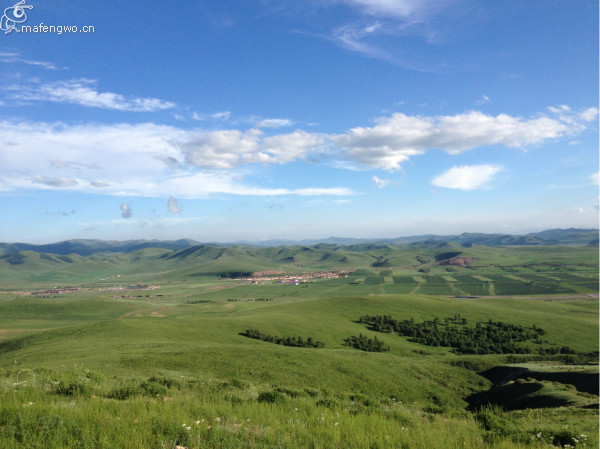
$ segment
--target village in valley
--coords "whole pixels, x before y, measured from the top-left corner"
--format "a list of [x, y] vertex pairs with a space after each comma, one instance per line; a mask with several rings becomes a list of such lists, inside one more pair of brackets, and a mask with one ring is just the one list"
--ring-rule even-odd
[[251, 277], [242, 277], [236, 280], [247, 281], [254, 285], [274, 282], [277, 283], [293, 285], [298, 285], [301, 283], [305, 283], [310, 280], [319, 279], [328, 279], [347, 278], [350, 273], [355, 270], [344, 270], [332, 271], [318, 271], [292, 275], [281, 271], [266, 271], [253, 273]]

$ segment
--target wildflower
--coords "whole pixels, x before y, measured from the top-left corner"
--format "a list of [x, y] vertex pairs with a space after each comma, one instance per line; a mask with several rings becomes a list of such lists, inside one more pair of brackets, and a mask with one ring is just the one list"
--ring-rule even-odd
[[338, 426], [339, 424], [339, 422], [335, 422], [334, 425], [334, 426]]
[[216, 417], [214, 420], [217, 422], [220, 422], [221, 420], [221, 418], [220, 417]]
[[249, 418], [245, 420], [248, 422], [250, 422], [250, 418]]
[[197, 425], [199, 425], [199, 424], [201, 421], [200, 420], [196, 420], [194, 423]]
[[186, 428], [185, 426], [186, 430], [191, 430], [191, 426], [186, 426]]
[[295, 411], [297, 412], [299, 409], [298, 408], [294, 408]]

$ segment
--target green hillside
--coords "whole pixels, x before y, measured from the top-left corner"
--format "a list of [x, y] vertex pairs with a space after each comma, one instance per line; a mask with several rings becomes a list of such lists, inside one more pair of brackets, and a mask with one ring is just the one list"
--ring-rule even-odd
[[[384, 245], [256, 247], [203, 245], [174, 250], [148, 248], [128, 253], [97, 253], [90, 256], [64, 256], [26, 251], [0, 259], [0, 448], [199, 448], [238, 447], [451, 448], [596, 447], [598, 443], [598, 282], [597, 249], [589, 246], [507, 248], [467, 247], [451, 243], [438, 247]], [[428, 336], [447, 330], [468, 339], [479, 331], [502, 329], [513, 350], [496, 352], [492, 345], [474, 354], [385, 328], [377, 329], [360, 319], [368, 315], [412, 323]], [[351, 341], [382, 341], [383, 352], [360, 350], [346, 344]], [[249, 329], [274, 338], [264, 340], [246, 337]], [[253, 278], [230, 276], [244, 272], [261, 274]], [[446, 264], [458, 258], [470, 259], [465, 265]], [[303, 345], [307, 341], [323, 343], [316, 347]], [[283, 282], [286, 273], [295, 281]]]

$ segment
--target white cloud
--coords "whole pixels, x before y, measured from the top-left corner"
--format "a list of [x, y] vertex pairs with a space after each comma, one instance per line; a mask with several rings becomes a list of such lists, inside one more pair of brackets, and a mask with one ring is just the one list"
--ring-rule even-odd
[[237, 130], [223, 130], [207, 132], [200, 132], [193, 135], [182, 144], [181, 147], [186, 157], [186, 161], [188, 164], [200, 167], [220, 169], [228, 169], [245, 163], [265, 161], [269, 158], [260, 152], [259, 139], [262, 132], [256, 129], [252, 129], [244, 132]]
[[380, 26], [376, 24], [365, 27], [352, 25], [347, 25], [334, 29], [332, 33], [333, 39], [347, 49], [356, 52], [360, 53], [368, 57], [385, 61], [400, 65], [406, 65], [390, 53], [376, 46], [366, 43], [365, 39], [373, 34]]
[[275, 118], [268, 118], [266, 119], [262, 119], [256, 122], [255, 125], [256, 128], [272, 128], [289, 127], [294, 123], [289, 119]]
[[41, 184], [46, 186], [63, 188], [61, 187], [71, 187], [75, 186], [79, 183], [76, 179], [64, 177], [51, 177], [39, 175], [33, 176], [32, 182], [36, 184]]
[[402, 18], [406, 18], [428, 14], [438, 10], [451, 2], [447, 0], [344, 0], [351, 5], [357, 7], [368, 14], [376, 16]]
[[0, 52], [0, 62], [5, 63], [13, 63], [30, 65], [40, 67], [49, 70], [53, 70], [57, 69], [56, 65], [53, 63], [45, 61], [40, 61], [32, 60], [21, 58], [18, 53], [10, 52]]
[[231, 111], [223, 111], [210, 114], [193, 112], [192, 117], [194, 120], [203, 121], [208, 120], [221, 121], [225, 121], [229, 119], [231, 115]]
[[600, 172], [597, 172], [593, 174], [589, 177], [594, 185], [600, 185]]
[[391, 180], [387, 179], [381, 179], [376, 176], [373, 176], [373, 180], [376, 184], [378, 188], [383, 188], [390, 184], [391, 182]]
[[479, 189], [484, 187], [493, 180], [495, 175], [503, 169], [500, 166], [483, 164], [484, 165], [459, 166], [455, 166], [431, 180], [431, 182], [434, 186], [453, 189], [468, 190], [472, 190]]
[[[445, 65], [433, 61], [421, 52], [419, 55], [412, 53], [407, 47], [400, 42], [402, 38], [409, 35], [418, 35], [430, 43], [440, 41], [446, 33], [444, 29], [448, 25], [442, 25], [450, 17], [452, 21], [457, 21], [455, 15], [446, 16], [444, 21], [435, 21], [431, 19], [464, 0], [317, 0], [327, 6], [345, 4], [354, 11], [353, 20], [336, 27], [324, 34], [312, 33], [313, 36], [325, 39], [336, 43], [351, 51], [359, 53], [365, 56], [387, 62], [406, 69], [427, 72], [445, 67]], [[340, 16], [347, 16], [346, 10]]]
[[126, 111], [147, 112], [174, 108], [176, 104], [155, 98], [128, 98], [120, 94], [109, 92], [97, 92], [97, 81], [86, 79], [67, 80], [44, 84], [32, 83], [9, 86], [3, 89], [10, 92], [9, 97], [16, 100], [33, 101], [44, 101], [77, 104], [82, 106]]
[[586, 122], [589, 122], [595, 120], [598, 116], [599, 112], [598, 108], [593, 107], [585, 110], [578, 114], [578, 117], [582, 120]]
[[450, 116], [410, 116], [400, 113], [378, 119], [374, 127], [358, 127], [335, 137], [334, 141], [345, 151], [351, 159], [364, 164], [389, 170], [399, 169], [403, 163], [413, 156], [421, 154], [430, 149], [438, 149], [454, 154], [475, 148], [494, 145], [501, 145], [511, 147], [521, 147], [541, 143], [546, 140], [557, 138], [563, 135], [581, 131], [583, 127], [582, 122], [572, 115], [567, 119], [557, 119], [541, 116], [525, 119], [504, 114], [493, 116], [477, 111], [472, 111], [467, 113]]
[[482, 95], [475, 103], [478, 105], [482, 105], [490, 102], [490, 98], [486, 95]]
[[[102, 125], [68, 125], [60, 123], [43, 123], [0, 121], [0, 180], [0, 191], [22, 189], [59, 189], [114, 195], [136, 195], [185, 198], [198, 198], [220, 193], [244, 195], [350, 195], [353, 191], [343, 187], [321, 188], [310, 185], [300, 189], [271, 188], [249, 185], [239, 178], [239, 168], [249, 164], [283, 164], [299, 160], [328, 164], [333, 167], [365, 170], [371, 168], [398, 170], [412, 157], [435, 149], [454, 154], [476, 148], [490, 146], [525, 147], [579, 132], [587, 127], [585, 120], [595, 112], [567, 112], [561, 107], [560, 117], [550, 118], [542, 114], [528, 119], [506, 115], [491, 116], [476, 111], [450, 116], [412, 116], [397, 114], [377, 119], [373, 126], [357, 127], [336, 135], [308, 132], [300, 129], [289, 133], [267, 135], [259, 129], [191, 130], [149, 123]], [[376, 185], [384, 186], [387, 180], [374, 177]]]
[[101, 180], [93, 180], [95, 181], [91, 181], [90, 183], [93, 187], [100, 188], [106, 187], [110, 185], [106, 182]]
[[269, 162], [284, 163], [303, 158], [312, 151], [325, 144], [327, 140], [325, 135], [306, 132], [302, 130], [297, 130], [291, 133], [277, 135], [264, 138], [262, 145], [262, 151], [269, 156]]
[[[238, 195], [335, 195], [351, 195], [353, 190], [341, 187], [321, 188], [310, 186], [298, 189], [268, 188], [245, 184], [234, 169], [251, 162], [284, 163], [304, 156], [311, 146], [322, 141], [322, 137], [302, 131], [262, 139], [262, 133], [257, 130], [244, 131], [234, 130], [216, 131], [203, 133], [149, 123], [108, 125], [81, 125], [71, 126], [59, 123], [37, 123], [0, 121], [0, 180], [0, 191], [23, 189], [67, 189], [71, 191], [120, 195], [190, 198], [201, 198], [220, 193]], [[39, 156], [43, 147], [43, 157]]]

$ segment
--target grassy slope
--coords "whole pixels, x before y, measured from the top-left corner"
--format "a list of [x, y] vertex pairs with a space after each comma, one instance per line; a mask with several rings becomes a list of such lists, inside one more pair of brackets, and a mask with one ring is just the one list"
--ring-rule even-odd
[[[389, 314], [400, 319], [414, 318], [418, 321], [436, 316], [444, 317], [458, 313], [472, 321], [494, 318], [528, 326], [537, 322], [549, 331], [547, 337], [551, 342], [571, 345], [575, 350], [588, 352], [597, 349], [596, 303], [587, 301], [547, 302], [512, 299], [478, 300], [458, 300], [425, 296], [405, 296], [384, 295], [378, 296], [294, 300], [276, 299], [271, 302], [227, 302], [223, 300], [198, 304], [178, 304], [104, 300], [54, 300], [14, 300], [3, 304], [5, 320], [20, 325], [19, 320], [28, 321], [34, 309], [38, 317], [51, 323], [63, 322], [66, 327], [35, 337], [21, 350], [0, 355], [6, 361], [15, 359], [27, 366], [57, 366], [83, 363], [91, 367], [110, 367], [116, 371], [140, 373], [173, 371], [210, 378], [226, 378], [238, 375], [250, 376], [261, 382], [308, 387], [317, 383], [326, 388], [338, 388], [343, 385], [348, 389], [378, 394], [399, 395], [425, 400], [438, 386], [437, 378], [449, 375], [445, 361], [446, 349], [421, 347], [394, 335], [379, 335], [392, 349], [388, 354], [368, 354], [344, 348], [341, 344], [344, 338], [361, 333], [371, 336], [377, 335], [354, 321], [363, 314]], [[290, 348], [247, 339], [237, 334], [249, 328], [279, 335], [312, 337], [325, 342], [325, 350]], [[460, 372], [452, 385], [451, 376], [445, 380], [450, 383], [449, 401], [459, 404], [465, 372]], [[428, 379], [432, 388], [417, 387], [418, 378]], [[415, 357], [414, 350], [422, 350], [439, 356]], [[99, 353], [88, 351], [101, 340], [103, 350]]]
[[[167, 289], [163, 298], [142, 301], [101, 298], [28, 300], [18, 299], [1, 303], [7, 320], [18, 324], [37, 310], [42, 318], [65, 326], [33, 336], [20, 349], [0, 354], [1, 366], [15, 366], [4, 377], [18, 387], [0, 389], [5, 400], [15, 401], [4, 408], [5, 420], [18, 420], [32, 442], [39, 438], [38, 447], [76, 447], [49, 430], [57, 445], [51, 446], [38, 431], [40, 420], [61, 419], [60, 435], [75, 435], [92, 442], [90, 447], [109, 447], [117, 441], [128, 447], [162, 447], [166, 440], [196, 447], [268, 447], [283, 440], [296, 447], [329, 447], [325, 441], [335, 441], [339, 447], [403, 447], [455, 447], [456, 443], [469, 447], [515, 447], [544, 428], [549, 440], [561, 432], [557, 426], [548, 426], [549, 414], [534, 421], [495, 411], [493, 417], [504, 420], [484, 430], [461, 410], [467, 405], [462, 398], [491, 387], [491, 383], [470, 370], [457, 365], [456, 360], [483, 366], [506, 363], [505, 356], [456, 356], [441, 348], [427, 348], [393, 335], [380, 335], [391, 347], [390, 353], [366, 353], [341, 346], [342, 338], [360, 333], [376, 335], [352, 320], [365, 313], [387, 313], [399, 318], [429, 319], [458, 313], [472, 321], [491, 318], [529, 325], [534, 321], [543, 322], [550, 340], [569, 340], [578, 351], [597, 350], [596, 303], [591, 301], [547, 302], [515, 299], [459, 300], [419, 295], [380, 295], [322, 298], [274, 296], [273, 302], [229, 302], [219, 296], [223, 289], [199, 295], [211, 303], [185, 304], [168, 299]], [[173, 380], [180, 385], [164, 391], [171, 402], [132, 398], [124, 402], [101, 398], [128, 384], [138, 389], [151, 376]], [[321, 350], [283, 347], [238, 336], [238, 332], [254, 327], [273, 334], [311, 336], [327, 343]], [[595, 411], [582, 411], [575, 417], [559, 411], [581, 433], [592, 433]], [[272, 405], [257, 402], [258, 394], [275, 389], [285, 391], [287, 399]], [[567, 393], [573, 402], [573, 392], [543, 384], [545, 396], [537, 400], [558, 400]], [[56, 384], [83, 385], [75, 396], [57, 390]], [[145, 427], [162, 425], [160, 435], [136, 427], [141, 422]], [[206, 419], [189, 431], [180, 424]], [[193, 290], [192, 286], [174, 286], [176, 293]], [[525, 436], [515, 429], [530, 426]], [[63, 426], [82, 427], [79, 433]], [[66, 409], [59, 404], [75, 404]], [[282, 288], [272, 285], [274, 293]]]
[[[156, 279], [188, 279], [169, 283], [154, 291], [105, 292], [86, 290], [54, 298], [37, 299], [4, 294], [0, 296], [0, 345], [18, 336], [27, 336], [14, 347], [0, 346], [0, 366], [4, 367], [0, 391], [0, 447], [91, 447], [174, 448], [176, 443], [195, 447], [273, 447], [280, 443], [290, 447], [517, 447], [552, 443], [568, 424], [575, 437], [586, 433], [585, 444], [597, 445], [597, 411], [563, 407], [524, 416], [521, 412], [483, 411], [478, 421], [464, 411], [467, 397], [491, 389], [492, 383], [476, 372], [513, 361], [506, 356], [456, 356], [444, 348], [431, 348], [414, 344], [399, 336], [373, 333], [354, 321], [363, 314], [387, 314], [399, 319], [423, 320], [460, 314], [472, 324], [490, 319], [544, 327], [548, 341], [584, 352], [598, 351], [598, 304], [596, 300], [545, 301], [504, 297], [464, 300], [417, 294], [390, 294], [404, 285], [384, 276], [363, 275], [364, 284], [351, 284], [342, 280], [320, 281], [304, 286], [257, 285], [189, 276], [213, 266], [239, 270], [238, 259], [262, 257], [261, 263], [291, 257], [314, 268], [323, 254], [302, 247], [250, 254], [243, 248], [229, 255], [210, 248], [201, 254], [156, 261], [167, 253], [159, 249], [119, 255], [98, 255], [73, 263], [64, 262], [78, 282], [90, 282], [101, 276], [122, 274], [108, 282], [152, 282]], [[528, 366], [530, 379], [507, 387], [506, 402], [532, 400], [542, 404], [584, 405], [598, 400], [564, 387], [568, 377], [557, 380], [542, 374], [545, 366]], [[328, 247], [318, 250], [331, 255], [319, 261], [324, 268], [328, 259], [345, 258], [402, 257], [406, 265], [393, 271], [403, 279], [412, 270], [410, 289], [416, 286], [415, 276], [430, 284], [443, 280], [439, 275], [463, 276], [434, 267], [441, 275], [418, 273], [409, 265], [423, 249], [411, 249], [400, 255], [388, 248], [367, 248], [368, 256]], [[564, 257], [567, 262], [592, 260], [586, 249], [577, 255], [555, 248], [547, 255], [534, 249], [502, 249], [470, 248], [483, 262], [495, 254], [505, 265]], [[249, 328], [284, 336], [311, 336], [326, 343], [325, 349], [291, 348], [248, 339], [238, 334]], [[382, 338], [391, 348], [390, 353], [366, 353], [341, 346], [344, 338], [361, 333]], [[126, 401], [111, 399], [113, 392], [126, 385], [138, 392]], [[152, 395], [146, 390], [150, 376], [167, 379], [172, 385], [163, 391], [152, 382]], [[259, 393], [283, 391], [274, 405], [258, 401]], [[69, 280], [67, 267], [35, 276]], [[493, 276], [497, 269], [490, 267], [475, 272]], [[206, 419], [188, 430], [180, 424]], [[9, 278], [13, 267], [3, 267], [0, 273]], [[18, 278], [11, 286], [26, 287]], [[125, 299], [113, 298], [122, 294], [133, 296]]]

